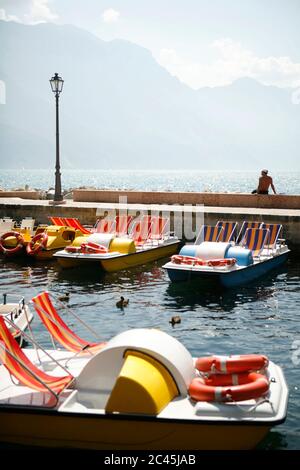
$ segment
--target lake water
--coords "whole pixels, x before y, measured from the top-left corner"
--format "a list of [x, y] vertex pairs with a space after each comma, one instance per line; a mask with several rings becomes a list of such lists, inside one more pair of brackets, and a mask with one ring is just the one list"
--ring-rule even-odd
[[[25, 296], [28, 300], [44, 288], [56, 294], [70, 292], [71, 298], [69, 305], [106, 340], [118, 333], [134, 327], [152, 327], [159, 328], [181, 340], [194, 356], [209, 354], [263, 353], [282, 366], [290, 389], [290, 397], [287, 421], [273, 430], [261, 447], [268, 449], [300, 449], [300, 365], [291, 359], [299, 357], [293, 348], [300, 344], [300, 256], [293, 254], [286, 266], [272, 273], [264, 279], [240, 288], [231, 290], [208, 290], [188, 284], [171, 285], [165, 272], [161, 267], [164, 261], [117, 273], [103, 275], [99, 270], [61, 270], [56, 262], [40, 263], [29, 260], [9, 261], [0, 258], [0, 293], [12, 293]], [[251, 192], [256, 186], [259, 172], [209, 171], [138, 171], [62, 170], [62, 182], [64, 189], [83, 186], [102, 188], [121, 189], [198, 191], [222, 191]], [[26, 184], [32, 188], [47, 189], [54, 185], [54, 170], [0, 170], [0, 188], [22, 187]], [[278, 193], [300, 194], [300, 172], [271, 172]], [[33, 325], [39, 341], [45, 346], [51, 347], [50, 339], [36, 319]], [[121, 295], [130, 299], [129, 305], [122, 313], [115, 305]], [[80, 335], [91, 338], [70, 316], [70, 324]], [[181, 315], [182, 322], [173, 328], [168, 320], [175, 315]]]
[[[188, 191], [250, 192], [256, 187], [260, 173], [260, 169], [256, 172], [229, 171], [173, 170], [159, 170], [155, 171], [137, 170], [62, 170], [62, 187], [66, 189], [84, 186], [105, 189], [159, 190]], [[47, 190], [54, 185], [54, 170], [24, 170], [0, 170], [0, 188], [6, 189], [24, 187], [27, 183], [29, 187]], [[269, 173], [273, 178], [277, 192], [287, 194], [300, 194], [300, 171], [273, 171]]]
[[[293, 348], [300, 345], [300, 255], [293, 255], [285, 266], [273, 272], [264, 279], [240, 288], [231, 290], [218, 289], [206, 290], [191, 284], [170, 284], [167, 276], [162, 267], [165, 260], [129, 270], [105, 275], [99, 269], [85, 270], [77, 268], [73, 270], [62, 270], [54, 261], [41, 263], [26, 259], [17, 261], [7, 261], [0, 257], [0, 293], [24, 295], [27, 300], [45, 288], [56, 295], [70, 291], [70, 307], [97, 331], [103, 340], [107, 340], [116, 334], [131, 328], [140, 327], [153, 327], [161, 329], [178, 339], [196, 356], [211, 354], [265, 353], [272, 360], [283, 367], [290, 391], [287, 421], [273, 430], [261, 446], [265, 449], [300, 449], [300, 382], [300, 365], [294, 360], [300, 357]], [[49, 338], [37, 318], [32, 325], [38, 339], [44, 347], [52, 347]], [[75, 331], [87, 339], [96, 340], [82, 326], [64, 312], [63, 316]], [[116, 303], [122, 295], [130, 300], [128, 307], [123, 312], [116, 308]], [[181, 323], [172, 327], [168, 320], [175, 315], [181, 315]]]

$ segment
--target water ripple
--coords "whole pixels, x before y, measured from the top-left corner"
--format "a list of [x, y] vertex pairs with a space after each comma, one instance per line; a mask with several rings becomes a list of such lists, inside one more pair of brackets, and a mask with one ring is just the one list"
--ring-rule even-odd
[[[236, 289], [226, 290], [219, 288], [212, 290], [196, 284], [170, 284], [166, 274], [162, 268], [163, 261], [119, 273], [113, 273], [105, 275], [96, 269], [61, 270], [55, 262], [41, 264], [27, 259], [14, 261], [0, 259], [0, 293], [24, 295], [28, 300], [45, 288], [57, 296], [65, 292], [70, 292], [69, 306], [97, 331], [103, 339], [107, 339], [120, 332], [131, 328], [142, 327], [158, 328], [170, 334], [182, 342], [195, 355], [211, 354], [254, 353], [263, 352], [283, 367], [291, 392], [287, 421], [272, 431], [262, 445], [266, 449], [296, 449], [300, 447], [299, 410], [299, 366], [292, 363], [293, 341], [300, 338], [300, 295], [299, 258], [295, 258], [284, 267], [272, 273], [262, 281]], [[36, 318], [33, 325], [37, 337], [43, 346], [51, 347], [50, 338]], [[78, 334], [88, 339], [90, 335], [65, 310], [61, 310], [62, 315]], [[122, 311], [116, 308], [116, 302], [122, 295], [130, 300], [128, 307]], [[173, 315], [181, 315], [181, 323], [173, 327], [169, 322]]]

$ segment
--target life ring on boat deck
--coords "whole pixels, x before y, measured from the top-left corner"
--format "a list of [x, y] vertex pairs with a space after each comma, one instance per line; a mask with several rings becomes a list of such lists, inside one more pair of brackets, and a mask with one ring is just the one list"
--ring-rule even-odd
[[196, 401], [206, 401], [210, 402], [214, 401], [221, 402], [242, 401], [262, 397], [269, 391], [269, 381], [267, 377], [261, 374], [254, 372], [242, 374], [238, 378], [238, 384], [236, 385], [227, 384], [223, 385], [222, 384], [225, 380], [223, 375], [218, 376], [223, 378], [219, 380], [217, 374], [212, 381], [210, 378], [195, 378], [191, 383], [189, 389], [189, 394], [192, 399]]
[[29, 244], [27, 245], [26, 250], [28, 254], [29, 255], [33, 255], [41, 251], [41, 249], [46, 247], [48, 239], [48, 236], [46, 232], [41, 232], [33, 237]]
[[200, 258], [191, 256], [178, 255], [174, 255], [171, 257], [171, 261], [176, 264], [182, 264], [198, 266], [220, 267], [227, 266], [232, 266], [236, 264], [236, 258], [220, 259], [204, 260]]
[[201, 357], [197, 359], [195, 365], [196, 369], [202, 372], [206, 373], [210, 373], [233, 374], [242, 372], [257, 371], [267, 368], [269, 361], [267, 357], [263, 355], [250, 354], [248, 355], [220, 356]]
[[81, 246], [81, 252], [84, 253], [99, 254], [108, 252], [108, 249], [104, 246], [96, 243], [90, 242], [86, 242], [88, 243], [83, 243]]
[[69, 245], [71, 246], [66, 246], [65, 249], [68, 253], [80, 253], [81, 249], [81, 247], [75, 246]]
[[218, 267], [228, 266], [232, 266], [236, 264], [236, 259], [234, 258], [225, 258], [223, 259], [217, 259], [207, 260], [206, 262], [207, 266]]
[[[11, 231], [4, 234], [0, 237], [0, 252], [4, 252], [2, 253], [9, 256], [18, 253], [23, 248], [24, 244], [24, 239], [22, 235], [18, 232], [14, 231]], [[10, 237], [12, 237], [16, 238], [17, 244], [16, 246], [12, 248], [6, 247], [4, 245], [5, 240]]]
[[175, 263], [176, 264], [198, 265], [204, 265], [205, 263], [205, 261], [199, 258], [190, 256], [177, 255], [173, 255], [171, 258], [171, 262]]
[[182, 264], [185, 260], [185, 264], [191, 264], [187, 261], [192, 261], [196, 259], [192, 257], [190, 257], [179, 255], [173, 255], [171, 258], [171, 262], [175, 263], [176, 264]]

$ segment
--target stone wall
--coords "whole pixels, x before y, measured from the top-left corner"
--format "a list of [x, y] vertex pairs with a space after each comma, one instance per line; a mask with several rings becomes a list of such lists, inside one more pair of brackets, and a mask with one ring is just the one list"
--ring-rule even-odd
[[50, 224], [49, 217], [71, 217], [78, 218], [82, 224], [94, 225], [97, 218], [96, 214], [97, 210], [95, 208], [75, 207], [45, 205], [17, 205], [19, 204], [2, 205], [0, 199], [0, 217], [11, 217], [18, 222], [27, 217], [31, 217], [35, 220], [37, 224]]
[[0, 198], [16, 198], [36, 200], [39, 199], [39, 195], [40, 196], [38, 191], [27, 191], [23, 190], [25, 191], [0, 191]]
[[[48, 201], [22, 201], [10, 200], [2, 203], [0, 199], [0, 217], [11, 217], [18, 222], [27, 217], [33, 217], [36, 221], [36, 223], [49, 224], [49, 216], [74, 217], [79, 219], [82, 224], [90, 225], [94, 225], [98, 217], [108, 212], [116, 210], [116, 215], [120, 209], [124, 210], [124, 206], [111, 203], [105, 203], [101, 204], [97, 203], [68, 203], [56, 206], [50, 205]], [[189, 206], [186, 210], [191, 211], [194, 228], [196, 224], [196, 217], [200, 216], [203, 223], [210, 225], [215, 225], [218, 220], [231, 221], [237, 221], [240, 225], [244, 220], [259, 221], [267, 223], [279, 223], [283, 225], [284, 235], [288, 242], [299, 249], [300, 247], [300, 210], [266, 209], [248, 208], [196, 207]], [[183, 207], [178, 205], [162, 206], [154, 206], [157, 210], [170, 211], [171, 229], [173, 230], [175, 216], [178, 221], [178, 214], [181, 218]], [[142, 210], [148, 211], [152, 209], [149, 204], [143, 206], [132, 204], [126, 208], [133, 215], [137, 214]], [[178, 234], [182, 238], [179, 232], [183, 233], [183, 226], [181, 221]]]
[[89, 202], [116, 203], [120, 202], [118, 197], [127, 197], [127, 203], [132, 204], [180, 204], [201, 205], [219, 207], [238, 207], [261, 208], [298, 209], [300, 209], [300, 195], [256, 195], [241, 193], [206, 193], [184, 192], [128, 191], [92, 190], [73, 190], [73, 200], [79, 202]]

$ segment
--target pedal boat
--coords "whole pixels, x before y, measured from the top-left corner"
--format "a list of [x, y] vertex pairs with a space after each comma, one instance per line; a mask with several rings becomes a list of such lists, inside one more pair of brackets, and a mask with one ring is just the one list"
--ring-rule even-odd
[[33, 318], [33, 314], [30, 310], [29, 305], [26, 304], [24, 299], [22, 296], [18, 302], [7, 302], [7, 294], [3, 294], [3, 301], [0, 305], [0, 314], [2, 317], [14, 322], [20, 331], [14, 330], [7, 321], [7, 326], [15, 338], [16, 339], [21, 340], [21, 331], [25, 331], [28, 327], [28, 324], [32, 322]]
[[268, 229], [249, 229], [249, 237], [260, 237], [261, 242], [261, 246], [237, 245], [233, 242], [211, 242], [205, 241], [197, 245], [185, 245], [181, 250], [178, 257], [172, 257], [170, 261], [163, 266], [172, 282], [178, 282], [195, 280], [217, 283], [229, 288], [245, 284], [265, 275], [275, 268], [277, 268], [286, 262], [290, 251], [284, 240], [277, 240], [273, 246], [268, 245], [266, 242], [268, 235]]
[[[44, 231], [47, 226], [45, 225], [40, 225], [35, 228], [34, 227], [35, 220], [31, 218], [26, 218], [21, 221], [20, 226], [15, 226], [15, 222], [11, 219], [8, 222], [2, 223], [2, 225], [6, 226], [9, 230], [2, 232], [0, 239], [0, 252], [6, 257], [26, 256], [26, 249], [28, 245], [31, 241], [33, 237]], [[1, 223], [0, 228], [1, 229]]]
[[38, 260], [43, 260], [52, 259], [53, 255], [58, 251], [73, 243], [75, 239], [79, 237], [80, 239], [85, 238], [81, 231], [71, 227], [65, 226], [50, 225], [45, 227], [40, 231], [32, 239], [27, 248], [27, 253], [32, 256]]
[[[176, 236], [166, 236], [157, 240], [146, 240], [141, 244], [137, 244], [134, 240], [129, 237], [115, 237], [111, 234], [97, 234], [95, 233], [84, 238], [84, 240], [79, 238], [72, 244], [70, 248], [58, 251], [54, 256], [63, 268], [68, 268], [86, 265], [95, 265], [107, 272], [112, 272], [127, 269], [155, 261], [161, 258], [167, 257], [177, 252], [180, 241]], [[103, 248], [100, 252], [86, 251], [79, 250], [82, 242], [97, 245]], [[76, 251], [70, 251], [74, 246]]]
[[[194, 401], [189, 395], [190, 384], [200, 375], [195, 367], [196, 361], [182, 344], [164, 332], [152, 329], [135, 329], [121, 333], [110, 340], [102, 350], [93, 356], [83, 357], [59, 350], [49, 351], [52, 357], [64, 364], [75, 378], [70, 388], [65, 388], [56, 400], [49, 392], [34, 391], [28, 387], [14, 384], [4, 366], [0, 366], [0, 441], [35, 446], [63, 447], [91, 449], [161, 450], [248, 449], [254, 448], [266, 435], [272, 427], [285, 421], [287, 409], [288, 390], [281, 368], [270, 361], [264, 373], [269, 385], [268, 393], [264, 397], [236, 402], [220, 402]], [[57, 376], [60, 367], [40, 350], [41, 369]], [[23, 349], [29, 360], [39, 364], [35, 349]]]
[[76, 237], [83, 236], [82, 232], [72, 227], [52, 225], [39, 225], [34, 231], [29, 228], [16, 228], [4, 234], [0, 238], [0, 251], [7, 257], [24, 256], [29, 255], [37, 259], [50, 259], [56, 251], [61, 249], [73, 242]]

